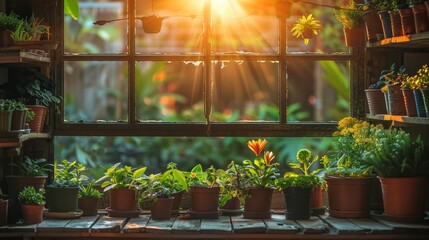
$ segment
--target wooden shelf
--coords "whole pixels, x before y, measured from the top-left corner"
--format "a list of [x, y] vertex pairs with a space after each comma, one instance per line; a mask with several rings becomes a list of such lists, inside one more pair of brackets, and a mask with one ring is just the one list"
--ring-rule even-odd
[[383, 39], [383, 40], [372, 43], [367, 43], [367, 47], [369, 48], [380, 47], [392, 47], [413, 48], [429, 48], [429, 31], [414, 34], [395, 37]]
[[21, 147], [23, 142], [34, 139], [50, 139], [52, 134], [48, 133], [32, 133], [26, 134], [14, 132], [0, 132], [0, 147], [7, 148], [17, 148]]
[[50, 58], [35, 54], [27, 52], [24, 51], [26, 50], [20, 50], [10, 51], [4, 52], [0, 50], [0, 63], [24, 63], [39, 64], [41, 63], [46, 64], [50, 64]]
[[387, 121], [391, 121], [400, 123], [415, 124], [428, 124], [429, 126], [429, 118], [417, 117], [411, 117], [395, 115], [387, 115], [381, 114], [373, 115], [367, 114], [367, 119], [378, 120]]

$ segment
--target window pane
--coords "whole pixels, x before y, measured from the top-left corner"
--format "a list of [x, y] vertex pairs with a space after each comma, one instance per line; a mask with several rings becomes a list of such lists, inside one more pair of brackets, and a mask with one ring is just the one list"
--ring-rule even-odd
[[79, 0], [80, 15], [78, 20], [74, 20], [68, 15], [65, 16], [64, 23], [64, 50], [65, 54], [90, 54], [113, 53], [127, 53], [127, 21], [117, 21], [106, 24], [102, 26], [97, 26], [92, 23], [98, 20], [113, 20], [127, 17], [126, 13], [127, 9], [126, 0], [110, 0], [106, 1], [86, 0]]
[[[175, 0], [157, 0], [155, 1], [136, 1], [136, 17], [140, 19], [136, 19], [136, 52], [143, 54], [158, 54], [171, 53], [194, 54], [202, 52], [202, 39], [204, 16], [203, 18], [204, 1], [198, 0], [188, 0], [184, 2]], [[145, 17], [153, 16], [153, 14], [162, 18], [161, 28], [158, 34], [156, 29], [154, 33], [147, 33], [148, 30], [144, 31], [143, 23], [147, 21], [149, 26], [154, 26], [155, 24]]]
[[215, 61], [212, 65], [214, 83], [213, 106], [213, 112], [211, 117], [211, 121], [231, 122], [244, 120], [255, 121], [263, 120], [268, 121], [279, 121], [278, 100], [278, 68], [279, 64], [277, 62], [261, 61], [251, 61], [247, 62], [241, 61]]
[[65, 62], [64, 67], [64, 97], [65, 121], [78, 121], [82, 120], [87, 121], [101, 120], [110, 121], [128, 121], [127, 101], [128, 95], [128, 70], [126, 62], [99, 62], [87, 61], [85, 62]]
[[[302, 2], [293, 3], [291, 17], [287, 21], [287, 27], [286, 31], [287, 37], [287, 51], [291, 53], [304, 52], [334, 53], [339, 52], [348, 52], [348, 49], [345, 45], [344, 41], [343, 26], [337, 19], [332, 8], [324, 7], [318, 7], [318, 6]], [[315, 19], [319, 20], [322, 29], [319, 34], [310, 39], [308, 45], [305, 45], [303, 38], [297, 38], [292, 35], [291, 31], [297, 20], [303, 16], [307, 16], [311, 13]], [[340, 6], [343, 4], [343, 0], [332, 0], [328, 1], [314, 0], [307, 1], [308, 2], [318, 4], [324, 4], [336, 6]]]
[[172, 62], [138, 62], [136, 65], [136, 112], [138, 120], [144, 121], [159, 120], [157, 121], [184, 122], [204, 122], [203, 98], [202, 97], [203, 86], [202, 81], [202, 62], [180, 61]]
[[288, 62], [288, 122], [301, 121], [337, 121], [350, 114], [350, 106], [349, 102], [350, 96], [349, 61], [296, 61], [292, 62]]
[[[85, 175], [97, 179], [102, 176], [105, 170], [117, 162], [134, 167], [147, 167], [146, 174], [164, 172], [169, 162], [175, 162], [180, 170], [189, 171], [197, 164], [202, 164], [205, 169], [212, 165], [217, 168], [226, 168], [231, 159], [240, 164], [246, 159], [252, 159], [256, 156], [247, 148], [247, 142], [253, 138], [239, 137], [226, 137], [220, 138], [212, 137], [113, 137], [56, 136], [54, 158], [58, 160], [67, 159], [71, 161], [75, 160], [89, 167]], [[271, 151], [276, 155], [274, 161], [280, 163], [280, 169], [282, 173], [289, 171], [287, 161], [295, 161], [296, 152], [303, 147], [312, 151], [313, 155], [323, 156], [331, 148], [334, 138], [301, 138], [279, 137], [270, 137], [264, 150]]]

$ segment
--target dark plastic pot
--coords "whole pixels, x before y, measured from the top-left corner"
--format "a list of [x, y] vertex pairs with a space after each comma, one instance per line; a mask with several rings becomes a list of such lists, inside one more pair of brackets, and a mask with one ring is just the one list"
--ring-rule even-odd
[[400, 15], [398, 11], [389, 11], [391, 23], [392, 33], [393, 37], [402, 36], [403, 34], [401, 23], [401, 19]]
[[392, 33], [392, 29], [390, 15], [388, 11], [383, 10], [378, 12], [382, 26], [383, 30], [384, 38], [390, 38], [393, 36]]
[[381, 114], [385, 114], [387, 113], [385, 97], [383, 92], [379, 89], [366, 89], [365, 92], [367, 100], [370, 115]]
[[405, 106], [406, 108], [407, 116], [412, 117], [413, 117], [417, 116], [416, 106], [413, 91], [412, 89], [402, 89], [401, 88], [404, 99]]
[[423, 97], [422, 92], [420, 89], [414, 89], [413, 92], [416, 106], [417, 116], [420, 117], [426, 117], [426, 111]]
[[47, 207], [49, 210], [49, 212], [76, 212], [78, 204], [78, 193], [79, 187], [62, 187], [46, 186], [46, 193]]

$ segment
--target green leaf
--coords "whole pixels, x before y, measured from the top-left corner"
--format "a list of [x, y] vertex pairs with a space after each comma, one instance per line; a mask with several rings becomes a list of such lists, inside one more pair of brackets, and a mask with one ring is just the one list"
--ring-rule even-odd
[[197, 164], [196, 167], [195, 165], [191, 171], [191, 173], [201, 173], [202, 172], [202, 168], [201, 164]]
[[79, 5], [78, 0], [64, 0], [64, 14], [69, 15], [75, 20], [77, 20], [78, 19], [80, 14], [79, 9]]
[[184, 190], [188, 191], [188, 187], [185, 176], [184, 175], [182, 172], [175, 169], [174, 169], [172, 173], [174, 177], [179, 184]]
[[148, 167], [143, 167], [139, 169], [138, 168], [135, 172], [134, 170], [133, 177], [134, 178], [138, 178], [142, 176], [145, 172], [147, 168]]

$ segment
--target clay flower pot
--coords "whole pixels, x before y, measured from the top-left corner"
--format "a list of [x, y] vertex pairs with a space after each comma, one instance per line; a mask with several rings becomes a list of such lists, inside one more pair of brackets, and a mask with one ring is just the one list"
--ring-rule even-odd
[[216, 212], [218, 209], [218, 204], [220, 191], [220, 187], [192, 187], [190, 188], [191, 196], [191, 210], [195, 212]]
[[43, 205], [38, 205], [22, 204], [21, 207], [24, 224], [34, 224], [42, 222], [43, 213], [44, 207]]
[[404, 99], [405, 106], [406, 108], [407, 116], [412, 117], [413, 117], [417, 116], [417, 113], [413, 91], [412, 89], [402, 89], [401, 88]]
[[383, 93], [380, 89], [365, 89], [365, 93], [366, 95], [369, 112], [371, 115], [380, 114], [385, 114], [387, 113], [385, 97]]
[[158, 198], [154, 203], [151, 208], [151, 219], [167, 220], [171, 218], [173, 201], [174, 201], [174, 197], [169, 197], [171, 198]]
[[136, 211], [137, 209], [137, 205], [136, 190], [132, 189], [122, 189], [118, 188], [120, 189], [111, 189], [109, 190], [110, 202], [110, 209], [114, 210], [115, 211]]
[[163, 17], [161, 17], [154, 15], [150, 15], [152, 16], [145, 16], [141, 18], [142, 23], [144, 32], [147, 33], [153, 34], [155, 33], [159, 33], [161, 29], [162, 25]]
[[78, 201], [78, 208], [83, 211], [83, 216], [94, 216], [98, 215], [98, 206], [99, 198], [88, 197], [86, 198], [79, 198]]
[[273, 192], [273, 188], [251, 188], [245, 191], [248, 196], [245, 200], [244, 209], [244, 218], [254, 219], [261, 218], [271, 218], [271, 204]]
[[351, 47], [362, 47], [364, 44], [365, 43], [364, 38], [364, 28], [362, 27], [354, 27], [356, 28], [348, 29], [344, 28], [343, 31], [344, 31], [345, 41], [346, 46]]

